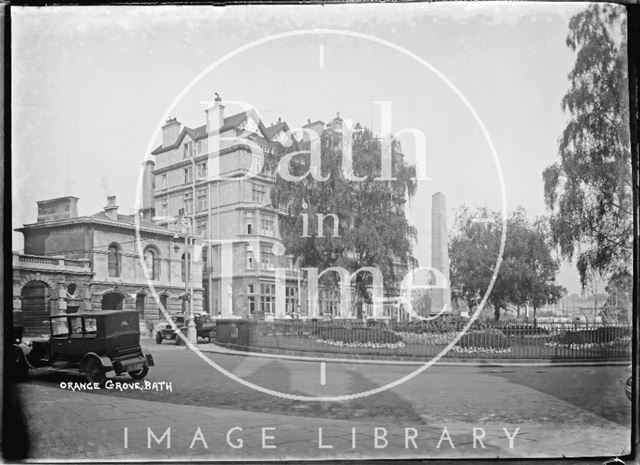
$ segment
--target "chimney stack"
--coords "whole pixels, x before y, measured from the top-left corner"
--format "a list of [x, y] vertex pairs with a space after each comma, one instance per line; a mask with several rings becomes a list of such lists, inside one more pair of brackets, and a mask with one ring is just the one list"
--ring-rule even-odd
[[108, 218], [114, 221], [118, 219], [118, 214], [117, 212], [119, 207], [116, 203], [116, 195], [111, 195], [107, 197], [107, 204], [104, 208], [105, 213]]
[[153, 172], [155, 164], [152, 160], [147, 160], [143, 163], [144, 169], [143, 180], [142, 207], [139, 212], [143, 218], [151, 219], [155, 215], [154, 200], [153, 196], [155, 191], [155, 176]]
[[205, 110], [206, 116], [206, 128], [207, 134], [217, 131], [222, 127], [224, 120], [224, 107], [221, 102], [222, 102], [221, 98], [216, 91], [213, 105]]
[[168, 119], [165, 124], [162, 128], [162, 147], [167, 147], [173, 144], [179, 138], [181, 123], [174, 117]]
[[78, 216], [78, 198], [73, 196], [67, 196], [59, 198], [38, 201], [37, 203], [38, 211], [37, 222], [44, 222], [68, 219], [74, 218]]

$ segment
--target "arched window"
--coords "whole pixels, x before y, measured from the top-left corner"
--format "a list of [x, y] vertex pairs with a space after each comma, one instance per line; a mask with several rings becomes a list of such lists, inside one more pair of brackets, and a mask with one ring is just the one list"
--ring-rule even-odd
[[147, 247], [144, 252], [144, 263], [146, 268], [149, 275], [152, 280], [156, 280], [160, 279], [160, 261], [158, 256], [158, 252], [152, 247]]
[[121, 258], [120, 247], [117, 243], [112, 243], [108, 248], [108, 275], [111, 277], [119, 277], [121, 270]]

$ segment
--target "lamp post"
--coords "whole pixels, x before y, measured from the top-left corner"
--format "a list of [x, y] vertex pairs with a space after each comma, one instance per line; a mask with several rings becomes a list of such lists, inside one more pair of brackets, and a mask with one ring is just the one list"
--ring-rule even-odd
[[[191, 266], [190, 234], [190, 223], [188, 217], [181, 215], [177, 222], [184, 226], [183, 231], [184, 235], [185, 257], [184, 263], [185, 271], [184, 275], [185, 293], [185, 297], [184, 297], [187, 320], [187, 335], [188, 341], [194, 344], [197, 344], [197, 334], [192, 305], [190, 282]], [[178, 240], [179, 238], [176, 232], [173, 240]], [[179, 250], [176, 243], [176, 249]]]

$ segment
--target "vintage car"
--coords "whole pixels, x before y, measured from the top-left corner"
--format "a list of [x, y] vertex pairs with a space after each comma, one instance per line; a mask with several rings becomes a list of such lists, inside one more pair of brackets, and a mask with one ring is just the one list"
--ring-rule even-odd
[[625, 373], [622, 379], [624, 383], [624, 388], [626, 397], [631, 401], [632, 399], [632, 386], [633, 380], [632, 369], [632, 365], [629, 365], [625, 371]]
[[20, 331], [14, 331], [14, 347], [17, 378], [26, 376], [30, 368], [50, 367], [56, 369], [83, 373], [89, 381], [102, 386], [106, 383], [108, 373], [114, 372], [116, 376], [127, 372], [133, 379], [143, 379], [147, 374], [150, 366], [154, 366], [153, 356], [141, 348], [138, 315], [137, 311], [110, 310], [68, 314], [50, 317], [50, 336], [25, 342]]
[[[177, 336], [178, 332], [186, 333], [187, 324], [185, 322], [185, 317], [182, 315], [173, 315], [172, 319], [178, 331], [174, 331], [171, 324], [166, 323], [162, 323], [158, 329], [156, 329], [155, 340], [156, 344], [160, 344], [165, 340], [169, 340], [174, 341], [176, 345], [181, 345], [183, 342], [181, 338]], [[211, 334], [216, 328], [215, 322], [211, 320], [209, 314], [205, 313], [194, 313], [194, 321], [196, 326], [197, 338], [205, 338], [210, 342]]]

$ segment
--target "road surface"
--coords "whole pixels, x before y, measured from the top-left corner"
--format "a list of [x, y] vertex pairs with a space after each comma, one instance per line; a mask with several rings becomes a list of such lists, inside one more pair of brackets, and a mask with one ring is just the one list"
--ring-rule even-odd
[[[196, 453], [190, 447], [200, 417], [206, 417], [209, 430], [218, 429], [220, 434], [235, 426], [248, 429], [263, 423], [290, 430], [270, 441], [278, 444], [276, 451], [262, 448], [261, 432], [253, 431], [254, 450], [245, 448], [245, 457], [223, 440], [217, 443], [219, 457], [236, 458], [266, 457], [309, 458], [318, 452], [318, 427], [324, 428], [324, 440], [336, 448], [321, 448], [322, 457], [384, 457], [385, 452], [413, 457], [466, 457], [505, 456], [515, 457], [573, 455], [620, 455], [630, 442], [630, 404], [624, 395], [620, 380], [625, 370], [620, 366], [564, 367], [516, 367], [434, 366], [405, 383], [377, 394], [340, 401], [293, 400], [256, 391], [224, 376], [185, 348], [170, 344], [152, 345], [144, 341], [157, 362], [146, 378], [156, 389], [142, 390], [103, 389], [98, 391], [70, 390], [84, 382], [84, 378], [43, 370], [34, 371], [28, 380], [18, 386], [32, 440], [31, 457], [74, 451], [82, 458], [134, 457], [146, 458], [162, 452], [163, 447], [147, 447], [146, 428], [155, 428], [158, 435], [173, 424], [174, 445], [183, 435], [184, 446], [171, 448], [174, 459]], [[324, 368], [317, 362], [312, 362], [205, 353], [208, 358], [242, 379], [271, 390], [306, 397], [349, 395], [380, 387], [412, 372], [416, 366], [380, 365], [327, 362]], [[55, 400], [67, 399], [66, 409], [72, 411], [77, 421], [67, 420], [61, 426]], [[376, 428], [383, 428], [392, 444], [382, 448], [375, 447]], [[428, 446], [413, 448], [411, 428], [415, 428]], [[486, 434], [486, 447], [481, 448], [474, 438], [473, 428], [479, 428], [478, 435]], [[435, 449], [446, 425], [453, 441], [440, 441], [442, 449]], [[125, 423], [131, 435], [129, 447], [122, 447]], [[352, 447], [352, 428], [357, 428], [357, 447]], [[518, 427], [519, 432], [510, 448], [508, 438]], [[204, 459], [212, 448], [199, 447]], [[131, 384], [131, 379], [122, 377], [115, 380]]]

